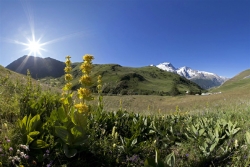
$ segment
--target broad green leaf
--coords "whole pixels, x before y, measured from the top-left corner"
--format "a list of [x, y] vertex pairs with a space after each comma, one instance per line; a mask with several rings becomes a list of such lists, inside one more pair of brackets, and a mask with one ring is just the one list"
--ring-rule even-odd
[[69, 132], [68, 132], [66, 127], [62, 126], [55, 126], [55, 132], [56, 136], [60, 137], [65, 143], [66, 143], [70, 142], [68, 140], [69, 136]]
[[28, 135], [27, 136], [27, 140], [26, 144], [29, 145], [34, 139]]
[[31, 132], [28, 134], [30, 137], [34, 137], [40, 134], [40, 132], [38, 131], [35, 131]]
[[30, 119], [29, 123], [28, 132], [30, 132], [35, 131], [38, 127], [39, 126], [41, 125], [40, 115], [36, 114], [38, 115], [36, 115], [32, 118]]
[[71, 158], [75, 156], [77, 152], [77, 150], [75, 149], [70, 149], [69, 150], [68, 145], [65, 144], [63, 145], [64, 153], [68, 158]]
[[68, 121], [67, 116], [63, 107], [60, 107], [57, 112], [58, 118], [59, 121], [63, 122], [67, 122]]
[[35, 149], [40, 149], [49, 147], [49, 143], [48, 145], [45, 141], [39, 139], [34, 141], [33, 141], [30, 146], [30, 148]]
[[27, 116], [25, 116], [22, 120], [21, 122], [26, 126], [27, 124]]

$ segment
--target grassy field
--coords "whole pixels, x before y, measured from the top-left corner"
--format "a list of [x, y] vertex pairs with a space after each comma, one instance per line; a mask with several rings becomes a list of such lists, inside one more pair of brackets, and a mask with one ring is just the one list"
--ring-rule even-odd
[[[91, 76], [93, 78], [94, 84], [92, 87], [93, 91], [96, 91], [96, 79], [98, 75], [102, 75], [103, 87], [103, 93], [111, 95], [123, 94], [124, 95], [136, 94], [143, 95], [169, 95], [173, 87], [176, 86], [180, 93], [184, 93], [187, 91], [191, 91], [195, 94], [196, 93], [200, 93], [202, 90], [198, 85], [176, 74], [169, 72], [163, 71], [156, 67], [147, 66], [138, 68], [126, 67], [121, 66], [117, 64], [107, 64], [101, 65], [95, 64], [92, 71]], [[72, 68], [73, 81], [72, 79], [73, 89], [75, 90], [80, 87], [79, 80], [81, 76], [80, 63], [73, 63]], [[52, 78], [46, 78], [39, 80], [43, 83], [46, 83], [52, 85], [61, 86], [65, 83], [63, 75], [62, 77], [56, 79], [56, 83]]]
[[[60, 95], [62, 91], [55, 87], [50, 87], [51, 83], [60, 82], [60, 79], [48, 79], [48, 84], [43, 84], [28, 77], [12, 72], [0, 66], [0, 123], [1, 127], [0, 136], [1, 143], [0, 150], [0, 166], [40, 166], [45, 167], [58, 166], [62, 167], [69, 166], [113, 166], [130, 167], [139, 166], [154, 167], [158, 166], [171, 167], [180, 167], [195, 166], [199, 167], [222, 166], [228, 167], [233, 166], [250, 166], [250, 158], [249, 154], [250, 148], [250, 103], [249, 78], [244, 78], [250, 74], [246, 72], [237, 76], [217, 89], [210, 90], [213, 94], [204, 96], [198, 95], [165, 96], [147, 95], [130, 95], [102, 96], [93, 93], [95, 99], [89, 101], [88, 93], [85, 89], [86, 96], [80, 100], [75, 91], [73, 96], [70, 91], [64, 90], [64, 95]], [[86, 103], [88, 107], [81, 107]]]
[[238, 97], [231, 94], [226, 93], [224, 94], [217, 94], [206, 96], [198, 96], [190, 95], [173, 97], [163, 96], [159, 96], [149, 95], [151, 96], [143, 95], [120, 96], [104, 96], [104, 109], [108, 111], [117, 111], [120, 107], [120, 100], [122, 103], [122, 108], [128, 111], [139, 112], [145, 111], [146, 113], [149, 112], [152, 114], [159, 111], [167, 114], [175, 111], [177, 105], [182, 111], [193, 111], [200, 110], [204, 109], [204, 106], [215, 107], [215, 108], [222, 107], [226, 107], [238, 104], [250, 98], [250, 94], [242, 95], [238, 94], [237, 93]]

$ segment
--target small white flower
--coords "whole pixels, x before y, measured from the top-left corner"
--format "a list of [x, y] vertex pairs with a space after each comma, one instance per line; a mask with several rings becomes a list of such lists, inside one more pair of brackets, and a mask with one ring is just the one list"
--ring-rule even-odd
[[20, 152], [20, 156], [23, 157], [25, 156], [24, 152]]
[[16, 155], [17, 153], [17, 155], [20, 154], [20, 150], [18, 148], [17, 151]]

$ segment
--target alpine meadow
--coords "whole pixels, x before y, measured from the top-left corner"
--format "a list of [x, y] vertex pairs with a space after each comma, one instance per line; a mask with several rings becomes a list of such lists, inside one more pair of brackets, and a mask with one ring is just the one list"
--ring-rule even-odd
[[[1, 84], [0, 90], [1, 118], [1, 166], [149, 166], [155, 167], [180, 166], [249, 166], [250, 137], [249, 122], [250, 102], [249, 97], [250, 93], [245, 91], [250, 88], [249, 75], [249, 70], [243, 72], [217, 88], [212, 89], [210, 95], [154, 95], [124, 95], [120, 93], [116, 95], [105, 92], [105, 74], [100, 69], [100, 74], [91, 74], [94, 68], [99, 67], [92, 64], [93, 56], [86, 54], [83, 58], [83, 63], [74, 66], [69, 55], [66, 58], [63, 78], [44, 80], [56, 80], [63, 90], [49, 82], [41, 83], [42, 79], [36, 80], [32, 79], [29, 69], [26, 76], [19, 74], [2, 67], [0, 68]], [[108, 65], [101, 68], [123, 68], [116, 65]], [[75, 85], [75, 76], [77, 76], [79, 84]], [[128, 76], [140, 76], [138, 72]], [[78, 74], [74, 75], [75, 68], [78, 68]], [[127, 79], [127, 74], [121, 75]], [[128, 74], [132, 73], [127, 70]], [[221, 93], [215, 92], [224, 91]]]
[[250, 0], [51, 0], [0, 0], [0, 167], [250, 167], [250, 35]]

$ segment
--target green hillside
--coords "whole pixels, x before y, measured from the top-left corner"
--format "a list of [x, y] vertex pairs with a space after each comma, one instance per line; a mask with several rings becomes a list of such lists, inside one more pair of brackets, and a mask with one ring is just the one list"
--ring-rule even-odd
[[[148, 94], [167, 95], [171, 95], [176, 87], [180, 93], [184, 93], [187, 91], [194, 93], [200, 93], [202, 89], [196, 84], [176, 74], [164, 71], [156, 67], [147, 66], [138, 68], [124, 67], [117, 64], [105, 64], [103, 65], [93, 65], [93, 69], [91, 74], [93, 78], [97, 78], [98, 74], [102, 76], [103, 84], [103, 93], [110, 94], [142, 94], [146, 95]], [[74, 78], [73, 83], [73, 89], [77, 89], [80, 85], [79, 84], [79, 79], [82, 74], [79, 68], [81, 63], [73, 63], [73, 68], [72, 73]], [[60, 77], [59, 81], [63, 83], [64, 81], [64, 77]], [[96, 89], [96, 84], [94, 84], [92, 88], [94, 92]], [[96, 80], [93, 81], [96, 83]]]
[[222, 92], [229, 91], [245, 91], [250, 89], [250, 69], [249, 69], [247, 70], [246, 70], [240, 73], [234, 77], [230, 79], [223, 84], [219, 87], [216, 88], [212, 90], [212, 92], [219, 91], [224, 91]]

